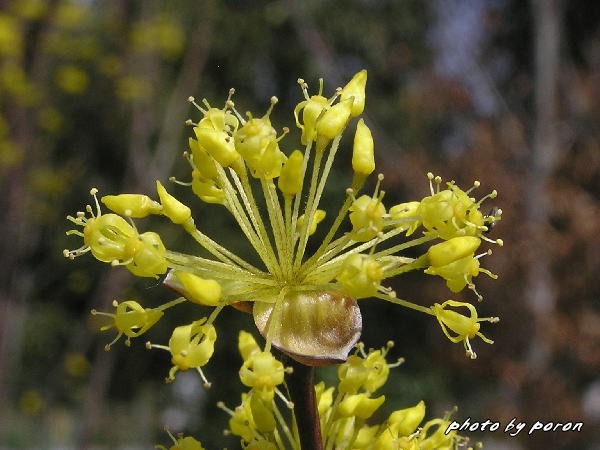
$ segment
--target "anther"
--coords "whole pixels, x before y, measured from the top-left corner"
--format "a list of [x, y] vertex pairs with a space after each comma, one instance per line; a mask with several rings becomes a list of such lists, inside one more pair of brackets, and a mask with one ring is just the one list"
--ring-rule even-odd
[[98, 189], [97, 188], [94, 188], [90, 189], [90, 194], [93, 196], [97, 194], [98, 193]]
[[147, 341], [145, 344], [145, 348], [149, 350], [153, 349], [152, 348], [152, 345], [150, 341]]
[[196, 99], [192, 96], [189, 96], [187, 100], [188, 102], [193, 103], [195, 100]]
[[185, 125], [192, 126], [194, 124], [192, 120], [190, 119], [188, 119], [185, 121]]
[[117, 300], [115, 299], [114, 301], [113, 299], [112, 306], [116, 308], [116, 306], [117, 308], [119, 304]]
[[505, 244], [504, 243], [502, 239], [497, 239], [496, 242], [497, 245], [501, 247]]

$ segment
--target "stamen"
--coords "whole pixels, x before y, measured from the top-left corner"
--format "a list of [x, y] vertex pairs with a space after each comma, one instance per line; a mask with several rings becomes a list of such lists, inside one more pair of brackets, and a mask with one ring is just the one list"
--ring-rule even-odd
[[172, 176], [170, 178], [169, 176], [169, 181], [179, 185], [185, 186], [189, 186], [188, 187], [192, 185], [192, 182], [184, 182], [176, 179], [176, 177]]
[[123, 334], [122, 332], [119, 332], [113, 341], [105, 345], [104, 350], [108, 352], [111, 348], [111, 346], [115, 344]]
[[278, 137], [277, 137], [275, 141], [278, 142], [282, 139], [283, 139], [284, 136], [290, 132], [288, 131], [290, 131], [288, 127], [283, 127], [282, 132], [282, 134]]
[[436, 184], [436, 193], [439, 193], [440, 191], [440, 186], [442, 182], [442, 178], [440, 176], [436, 176], [434, 179], [434, 181]]
[[263, 117], [264, 118], [268, 118], [270, 115], [274, 107], [274, 105], [278, 103], [278, 99], [276, 96], [272, 96], [270, 99], [270, 103], [271, 103], [267, 111]]
[[428, 172], [427, 175], [427, 177], [429, 181], [430, 192], [432, 196], [435, 194], [433, 186], [432, 181], [434, 178], [434, 176], [432, 172]]
[[492, 251], [490, 248], [489, 250], [474, 257], [474, 259], [479, 259], [483, 257], [484, 256], [488, 255], [492, 255]]
[[399, 359], [395, 362], [397, 363], [387, 364], [388, 368], [394, 368], [398, 367], [404, 363], [405, 362], [405, 358], [397, 358]]
[[[379, 190], [382, 182], [384, 178], [384, 176], [381, 172], [377, 177], [377, 181], [373, 196], [372, 198], [375, 199], [377, 198], [379, 194]], [[383, 194], [379, 200], [381, 201], [382, 197], [383, 198]]]
[[480, 182], [477, 180], [476, 179], [473, 183], [473, 186], [466, 191], [465, 192], [467, 195], [472, 191], [477, 188], [480, 187]]
[[218, 401], [216, 405], [217, 407], [218, 408], [224, 411], [230, 415], [230, 416], [234, 416], [235, 414], [235, 412], [226, 406], [224, 402], [222, 401]]
[[204, 382], [203, 387], [207, 389], [209, 389], [212, 385], [212, 383], [208, 381], [204, 373], [200, 367], [196, 367], [197, 370], [201, 377]]
[[493, 199], [497, 197], [497, 192], [498, 191], [494, 190], [493, 191], [480, 199], [476, 204], [479, 207], [487, 198]]
[[294, 403], [290, 400], [288, 400], [282, 392], [276, 387], [274, 389], [275, 393], [286, 405], [289, 409], [295, 408], [294, 407]]
[[196, 103], [195, 99], [193, 96], [189, 96], [187, 100], [189, 100], [187, 101], [195, 106], [198, 110], [204, 114], [208, 113], [207, 112], [206, 110], [201, 107], [198, 103]]
[[469, 338], [465, 338], [464, 343], [465, 348], [467, 356], [471, 359], [476, 359], [477, 357], [476, 353], [473, 351], [469, 341]]
[[298, 77], [297, 82], [300, 86], [304, 96], [306, 100], [310, 100], [310, 97], [308, 93], [308, 85], [303, 78], [299, 78]]
[[164, 431], [167, 432], [167, 433], [174, 443], [176, 447], [178, 445], [177, 442], [176, 438], [174, 437], [170, 431], [168, 426], [166, 424], [164, 427]]
[[224, 106], [223, 111], [227, 111], [227, 109], [233, 106], [234, 106], [234, 102], [231, 99], [232, 97], [235, 93], [235, 88], [230, 88], [228, 92], [228, 96]]
[[92, 188], [90, 191], [90, 193], [94, 198], [96, 209], [96, 215], [94, 216], [90, 209], [90, 212], [93, 217], [100, 217], [101, 215], [101, 211], [98, 199], [96, 193], [97, 195], [98, 189], [96, 188]]

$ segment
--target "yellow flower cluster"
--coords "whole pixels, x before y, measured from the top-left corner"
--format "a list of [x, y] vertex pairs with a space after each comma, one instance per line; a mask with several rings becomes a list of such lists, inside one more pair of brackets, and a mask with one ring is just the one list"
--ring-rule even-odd
[[[467, 439], [457, 435], [455, 431], [444, 433], [450, 424], [450, 415], [430, 420], [422, 424], [426, 412], [425, 403], [421, 401], [413, 406], [392, 412], [383, 423], [370, 425], [365, 422], [374, 416], [385, 400], [385, 395], [374, 396], [375, 392], [387, 382], [391, 367], [396, 367], [402, 363], [402, 359], [392, 364], [388, 363], [386, 357], [393, 343], [389, 342], [386, 347], [365, 353], [362, 344], [357, 345], [357, 351], [338, 367], [338, 388], [328, 387], [322, 381], [315, 386], [317, 404], [324, 449], [405, 450], [450, 450], [465, 446]], [[275, 402], [274, 391], [290, 406], [276, 387], [284, 382], [284, 367], [269, 353], [261, 352], [253, 337], [242, 330], [239, 337], [239, 349], [244, 361], [240, 374], [243, 383], [253, 389], [243, 394], [241, 404], [232, 411], [221, 402], [217, 405], [230, 415], [228, 434], [239, 436], [243, 448], [270, 449], [300, 448], [297, 430], [288, 421], [294, 417], [280, 410]], [[250, 378], [264, 380], [260, 386], [256, 383], [247, 383], [247, 366], [259, 364], [261, 369]], [[262, 363], [250, 362], [257, 357]]]
[[[206, 208], [231, 214], [263, 264], [256, 267], [201, 231], [195, 222], [191, 208], [169, 193], [160, 181], [156, 182], [157, 201], [146, 195], [129, 193], [102, 197], [101, 201], [111, 212], [103, 215], [94, 190], [95, 207], [67, 218], [82, 229], [68, 231], [83, 238], [83, 247], [63, 253], [71, 259], [88, 252], [101, 261], [126, 268], [137, 277], [157, 277], [166, 274], [163, 283], [183, 296], [158, 308], [145, 308], [133, 300], [119, 304], [112, 325], [129, 339], [145, 332], [159, 319], [165, 309], [186, 300], [196, 304], [215, 308], [209, 317], [176, 328], [168, 347], [174, 364], [169, 380], [177, 370], [200, 369], [210, 358], [216, 334], [213, 323], [221, 310], [228, 304], [253, 314], [256, 326], [266, 340], [262, 355], [249, 359], [244, 383], [250, 383], [266, 362], [272, 345], [308, 366], [343, 362], [361, 334], [362, 320], [357, 300], [373, 296], [435, 317], [450, 340], [464, 343], [468, 356], [475, 357], [469, 341], [476, 336], [490, 343], [479, 331], [481, 321], [495, 322], [497, 318], [479, 319], [474, 305], [450, 300], [427, 307], [400, 298], [384, 281], [409, 271], [420, 270], [443, 278], [453, 293], [469, 288], [482, 300], [472, 281], [481, 273], [497, 277], [480, 266], [480, 259], [492, 251], [475, 254], [484, 241], [502, 245], [502, 239], [492, 240], [486, 235], [501, 216], [501, 210], [485, 216], [480, 210], [483, 200], [496, 197], [496, 190], [478, 200], [469, 195], [481, 184], [477, 181], [466, 192], [450, 181], [443, 190], [441, 178], [428, 173], [431, 194], [418, 201], [405, 202], [388, 208], [384, 205], [383, 176], [379, 173], [373, 195], [358, 195], [375, 169], [374, 138], [363, 118], [356, 121], [351, 159], [353, 177], [337, 215], [329, 215], [318, 207], [344, 132], [364, 110], [367, 72], [362, 70], [329, 98], [323, 96], [322, 79], [318, 94], [310, 96], [307, 82], [298, 79], [304, 98], [293, 111], [304, 149], [285, 152], [280, 146], [288, 128], [277, 131], [270, 119], [278, 98], [272, 97], [267, 112], [259, 116], [238, 113], [231, 90], [222, 108], [214, 107], [205, 99], [199, 105], [192, 96], [188, 99], [203, 115], [198, 122], [188, 120], [195, 137], [189, 139], [189, 151], [184, 154], [191, 168], [191, 182], [173, 181], [190, 187]], [[202, 257], [166, 249], [159, 235], [151, 231], [140, 233], [133, 221], [152, 215], [164, 216], [184, 230], [212, 256]], [[429, 243], [429, 248], [415, 258], [400, 255], [402, 251]], [[307, 255], [308, 241], [314, 235], [318, 241], [313, 255]], [[468, 317], [455, 310], [468, 310]], [[256, 197], [257, 185], [263, 197]], [[338, 231], [347, 224], [347, 232]]]

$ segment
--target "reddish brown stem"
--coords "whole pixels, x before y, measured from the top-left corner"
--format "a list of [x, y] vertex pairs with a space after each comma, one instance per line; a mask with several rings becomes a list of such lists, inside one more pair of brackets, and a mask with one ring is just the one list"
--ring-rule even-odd
[[293, 372], [287, 379], [288, 386], [294, 406], [295, 415], [299, 434], [301, 449], [308, 450], [322, 450], [323, 446], [321, 431], [314, 386], [314, 367], [307, 366], [290, 359], [288, 365], [293, 366]]

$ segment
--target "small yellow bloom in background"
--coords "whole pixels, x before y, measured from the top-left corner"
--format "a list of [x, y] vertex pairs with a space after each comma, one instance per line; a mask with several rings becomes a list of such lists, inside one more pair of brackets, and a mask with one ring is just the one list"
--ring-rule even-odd
[[86, 90], [89, 84], [89, 75], [82, 69], [76, 66], [70, 65], [63, 65], [57, 69], [55, 76], [55, 81], [58, 87], [69, 94], [81, 94]]
[[27, 390], [20, 396], [19, 401], [19, 406], [21, 411], [26, 415], [34, 417], [40, 415], [46, 404], [39, 391], [35, 390]]
[[7, 56], [5, 55], [11, 56], [18, 55], [22, 52], [23, 44], [22, 36], [23, 36], [20, 24], [18, 20], [8, 14], [0, 13], [0, 55]]
[[71, 352], [73, 353], [68, 353], [65, 357], [64, 365], [66, 373], [71, 376], [78, 378], [86, 376], [90, 370], [91, 366], [87, 358], [83, 354], [79, 353], [75, 353]]

